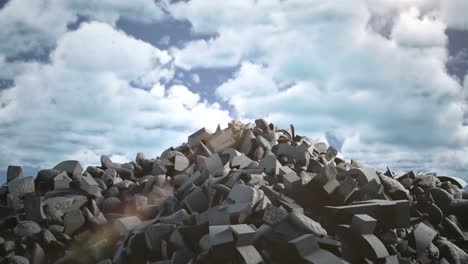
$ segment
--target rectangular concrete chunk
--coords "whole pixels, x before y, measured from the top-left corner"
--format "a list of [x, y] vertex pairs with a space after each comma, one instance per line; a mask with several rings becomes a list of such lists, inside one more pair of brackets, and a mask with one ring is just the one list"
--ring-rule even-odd
[[301, 185], [301, 178], [294, 172], [290, 172], [288, 173], [287, 173], [282, 176], [283, 180], [283, 183], [285, 187], [285, 189], [287, 193], [291, 193], [298, 189]]
[[211, 247], [215, 247], [234, 243], [234, 238], [233, 233], [230, 229], [230, 226], [226, 225], [218, 225], [216, 226], [209, 226], [209, 239]]
[[253, 228], [248, 225], [244, 224], [241, 224], [237, 225], [231, 225], [230, 228], [234, 235], [236, 239], [236, 245], [237, 247], [251, 245], [253, 242], [255, 238], [256, 232]]
[[374, 232], [377, 222], [377, 220], [373, 218], [366, 214], [357, 214], [353, 216], [351, 226], [352, 231], [358, 234], [371, 234]]

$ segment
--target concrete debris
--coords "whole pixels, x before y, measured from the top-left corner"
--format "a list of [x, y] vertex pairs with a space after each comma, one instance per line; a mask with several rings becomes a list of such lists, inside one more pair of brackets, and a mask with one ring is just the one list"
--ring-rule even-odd
[[466, 182], [460, 178], [412, 171], [400, 176], [388, 168], [382, 173], [353, 160], [345, 162], [336, 148], [297, 134], [293, 125], [288, 129], [279, 129], [261, 118], [252, 123], [246, 124], [234, 120], [224, 130], [219, 125], [215, 133], [203, 128], [188, 137], [187, 143], [167, 149], [156, 158], [148, 158], [142, 153], [137, 154], [134, 162], [116, 163], [106, 156], [101, 157], [99, 166], [89, 166], [85, 171], [78, 161], [72, 160], [63, 161], [52, 168], [40, 170], [36, 177], [24, 176], [21, 166], [8, 166], [5, 184], [0, 188], [0, 263], [99, 263], [103, 264], [146, 263], [172, 264], [219, 263], [273, 264], [286, 263], [468, 263], [468, 191], [464, 190]]

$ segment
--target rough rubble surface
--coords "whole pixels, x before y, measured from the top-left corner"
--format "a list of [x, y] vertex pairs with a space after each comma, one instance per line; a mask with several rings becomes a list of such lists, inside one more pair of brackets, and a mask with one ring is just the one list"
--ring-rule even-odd
[[186, 144], [168, 149], [155, 159], [150, 159], [139, 153], [134, 161], [123, 164], [115, 163], [106, 156], [101, 157], [101, 165], [84, 169], [78, 161], [64, 161], [49, 169], [40, 170], [36, 177], [24, 176], [20, 166], [8, 167], [7, 182], [0, 189], [0, 263], [98, 263], [102, 264], [123, 263], [185, 264], [190, 263], [413, 263], [468, 263], [468, 192], [464, 190], [466, 183], [458, 178], [414, 171], [398, 176], [389, 169], [384, 173], [365, 167], [354, 161], [348, 162], [338, 157], [336, 149], [323, 143], [295, 134], [293, 125], [290, 129], [278, 129], [275, 125], [260, 119], [248, 124], [233, 120], [223, 131], [219, 127], [214, 133], [204, 128], [190, 135]]

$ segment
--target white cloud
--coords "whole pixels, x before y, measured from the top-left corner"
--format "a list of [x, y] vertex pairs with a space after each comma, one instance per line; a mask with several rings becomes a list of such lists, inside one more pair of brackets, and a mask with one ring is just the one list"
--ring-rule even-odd
[[[0, 93], [0, 105], [5, 105], [0, 110], [0, 134], [2, 138], [7, 138], [0, 149], [0, 156], [9, 158], [1, 158], [0, 167], [13, 163], [24, 165], [48, 167], [66, 158], [82, 158], [85, 164], [98, 162], [97, 157], [102, 154], [112, 154], [123, 159], [133, 159], [138, 151], [143, 151], [151, 158], [167, 147], [180, 144], [185, 141], [189, 133], [204, 126], [214, 129], [218, 122], [228, 122], [230, 119], [227, 111], [221, 110], [219, 105], [200, 101], [198, 96], [182, 86], [172, 87], [165, 93], [165, 87], [155, 81], [152, 89], [148, 91], [131, 87], [129, 83], [147, 71], [156, 68], [164, 68], [168, 54], [144, 42], [134, 39], [106, 24], [94, 22], [83, 24], [77, 31], [65, 33], [58, 41], [57, 49], [51, 54], [51, 64], [30, 64], [26, 71], [16, 77], [15, 86]], [[210, 119], [202, 118], [210, 115]], [[92, 47], [86, 43], [93, 43]]]
[[[264, 117], [283, 126], [294, 123], [299, 133], [317, 137], [330, 130], [346, 139], [342, 154], [349, 158], [361, 159], [382, 169], [384, 163], [406, 168], [412, 166], [425, 169], [438, 168], [444, 171], [461, 173], [454, 167], [468, 168], [456, 159], [447, 159], [443, 157], [468, 150], [468, 129], [462, 125], [465, 106], [461, 93], [463, 89], [457, 81], [447, 74], [445, 67], [447, 57], [445, 29], [447, 25], [443, 17], [438, 13], [438, 1], [376, 1], [355, 1], [295, 0], [278, 2], [260, 1], [247, 1], [240, 4], [233, 0], [220, 5], [208, 0], [194, 0], [178, 4], [171, 10], [179, 16], [187, 18], [194, 24], [197, 31], [218, 33], [218, 37], [207, 41], [197, 40], [174, 52], [175, 63], [186, 68], [242, 65], [237, 75], [217, 88], [217, 94], [233, 106], [239, 118], [251, 118]], [[389, 40], [368, 28], [369, 20], [377, 14], [383, 15], [394, 12], [388, 19], [394, 19]], [[285, 83], [293, 83], [290, 87], [281, 89]], [[215, 12], [205, 6], [216, 5]]]
[[48, 52], [55, 47], [57, 39], [67, 31], [67, 25], [76, 22], [79, 14], [90, 19], [109, 23], [113, 25], [121, 17], [147, 23], [158, 21], [164, 18], [164, 14], [155, 2], [151, 0], [136, 0], [131, 2], [122, 0], [97, 0], [83, 1], [61, 0], [37, 0], [33, 1], [23, 0], [10, 0], [0, 11], [0, 40], [0, 53], [11, 57], [15, 57], [24, 54], [33, 54], [37, 56], [47, 56]]
[[402, 12], [395, 23], [390, 37], [399, 43], [397, 44], [412, 47], [440, 47], [444, 48], [447, 40], [445, 33], [446, 26], [442, 21], [425, 16], [420, 18], [421, 14], [419, 10], [415, 8], [412, 8], [407, 11]]

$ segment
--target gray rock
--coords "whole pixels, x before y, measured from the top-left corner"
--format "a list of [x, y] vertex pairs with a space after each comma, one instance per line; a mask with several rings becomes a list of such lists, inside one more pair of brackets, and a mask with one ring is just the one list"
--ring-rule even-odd
[[10, 194], [20, 198], [24, 196], [26, 194], [35, 192], [35, 188], [34, 181], [33, 177], [29, 176], [28, 177], [24, 177], [16, 178], [8, 183], [8, 190]]
[[66, 171], [69, 175], [82, 175], [84, 170], [79, 162], [75, 160], [68, 160], [60, 163], [53, 167], [54, 170], [62, 171]]
[[114, 223], [114, 225], [117, 231], [120, 235], [124, 235], [136, 228], [136, 227], [142, 223], [142, 222], [138, 217], [134, 216], [128, 216], [130, 217], [125, 217], [117, 219], [116, 220]]
[[80, 189], [87, 193], [87, 194], [96, 195], [96, 196], [100, 194], [100, 190], [99, 186], [95, 180], [92, 177], [88, 176], [83, 176], [80, 181]]
[[13, 231], [16, 236], [21, 237], [32, 238], [39, 235], [41, 233], [42, 229], [40, 225], [35, 222], [31, 221], [22, 221], [17, 224]]
[[7, 182], [9, 182], [14, 179], [16, 178], [23, 177], [23, 174], [22, 167], [18, 166], [9, 165], [7, 171]]
[[67, 235], [72, 235], [85, 224], [85, 219], [80, 209], [74, 209], [65, 214], [63, 221], [65, 228], [64, 233]]
[[63, 172], [54, 177], [53, 182], [54, 180], [54, 188], [55, 190], [66, 189], [70, 188], [70, 184], [72, 181], [68, 176], [66, 172], [64, 170]]
[[32, 193], [33, 194], [28, 194], [24, 196], [24, 203], [25, 207], [24, 207], [26, 215], [26, 219], [40, 223], [47, 219], [44, 213], [42, 199], [38, 194]]

